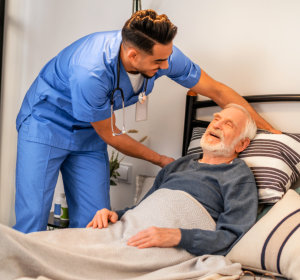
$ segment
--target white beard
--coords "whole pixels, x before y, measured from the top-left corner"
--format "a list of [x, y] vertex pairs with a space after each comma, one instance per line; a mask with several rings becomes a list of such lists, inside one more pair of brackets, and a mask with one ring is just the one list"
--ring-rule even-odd
[[206, 152], [207, 152], [216, 156], [219, 156], [228, 157], [234, 154], [235, 152], [235, 147], [239, 140], [238, 138], [234, 141], [228, 146], [226, 146], [223, 139], [223, 135], [221, 135], [220, 142], [216, 144], [210, 144], [207, 140], [206, 138], [207, 134], [205, 133], [202, 137], [200, 141], [200, 145], [205, 153]]

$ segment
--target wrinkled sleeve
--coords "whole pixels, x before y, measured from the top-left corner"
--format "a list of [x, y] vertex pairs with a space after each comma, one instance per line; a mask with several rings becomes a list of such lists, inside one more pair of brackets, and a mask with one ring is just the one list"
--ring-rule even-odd
[[257, 213], [257, 192], [254, 180], [246, 183], [240, 183], [230, 187], [224, 196], [224, 212], [221, 213], [216, 223], [216, 230], [212, 231], [196, 229], [181, 229], [182, 238], [178, 246], [185, 249], [189, 252], [195, 255], [211, 254], [226, 255], [232, 246], [241, 238], [244, 233], [246, 233], [255, 222]]
[[110, 80], [104, 72], [100, 75], [93, 72], [83, 67], [79, 66], [74, 66], [72, 69], [71, 75], [69, 80], [72, 100], [72, 104], [73, 116], [77, 119], [81, 121], [88, 122], [93, 122], [102, 120], [106, 119], [110, 117], [110, 111], [109, 90]]
[[169, 60], [169, 67], [166, 74], [167, 76], [179, 84], [187, 88], [191, 88], [196, 85], [200, 78], [201, 72], [201, 70], [199, 66], [191, 61], [188, 57], [183, 54], [177, 47], [173, 46], [173, 52]]

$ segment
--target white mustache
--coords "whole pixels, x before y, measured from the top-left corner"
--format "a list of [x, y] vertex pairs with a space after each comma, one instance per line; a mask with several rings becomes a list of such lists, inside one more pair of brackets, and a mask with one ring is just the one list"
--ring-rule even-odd
[[219, 130], [215, 130], [211, 129], [208, 131], [207, 130], [205, 134], [208, 135], [212, 135], [217, 137], [221, 139], [219, 140], [223, 140], [224, 139], [224, 135], [223, 131]]

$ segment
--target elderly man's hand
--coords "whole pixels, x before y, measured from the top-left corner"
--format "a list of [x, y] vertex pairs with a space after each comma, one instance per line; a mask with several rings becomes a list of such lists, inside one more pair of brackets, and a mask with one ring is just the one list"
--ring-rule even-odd
[[87, 228], [91, 227], [96, 228], [102, 229], [107, 227], [109, 222], [114, 223], [118, 220], [118, 216], [116, 212], [108, 210], [109, 209], [104, 208], [102, 209], [97, 211], [94, 217], [91, 222], [87, 225]]
[[155, 227], [151, 227], [147, 229], [142, 231], [141, 231], [132, 237], [128, 240], [127, 245], [132, 246], [139, 247], [137, 248], [161, 247], [173, 247], [178, 245], [181, 239], [181, 233], [180, 229], [161, 228]]

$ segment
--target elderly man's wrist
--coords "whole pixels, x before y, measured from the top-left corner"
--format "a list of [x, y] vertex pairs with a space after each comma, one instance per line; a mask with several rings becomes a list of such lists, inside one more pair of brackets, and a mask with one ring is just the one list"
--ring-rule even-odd
[[189, 245], [190, 241], [188, 234], [188, 231], [190, 230], [185, 229], [181, 229], [180, 227], [179, 231], [180, 229], [181, 237], [179, 242], [177, 246], [177, 247], [184, 248], [185, 248]]

